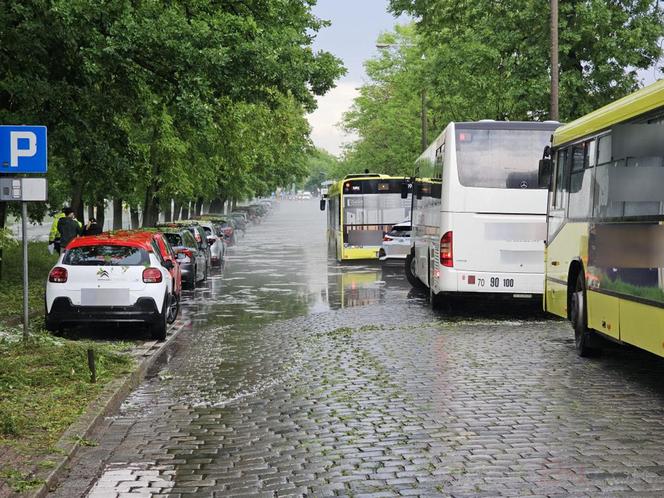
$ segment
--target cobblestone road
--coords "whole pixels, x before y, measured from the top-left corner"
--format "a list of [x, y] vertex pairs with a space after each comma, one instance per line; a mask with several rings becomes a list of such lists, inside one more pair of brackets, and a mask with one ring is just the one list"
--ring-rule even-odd
[[180, 336], [170, 360], [134, 392], [97, 435], [99, 445], [82, 449], [54, 496], [278, 496], [297, 495], [396, 496], [664, 496], [664, 362], [645, 353], [618, 347], [609, 347], [599, 359], [583, 360], [575, 357], [569, 325], [527, 310], [506, 316], [485, 309], [449, 317], [430, 310], [422, 297], [412, 293], [399, 269], [383, 270], [374, 266], [341, 266], [327, 260], [323, 217], [315, 202], [286, 202], [239, 243], [223, 275], [214, 277], [186, 308], [184, 319], [192, 323]]

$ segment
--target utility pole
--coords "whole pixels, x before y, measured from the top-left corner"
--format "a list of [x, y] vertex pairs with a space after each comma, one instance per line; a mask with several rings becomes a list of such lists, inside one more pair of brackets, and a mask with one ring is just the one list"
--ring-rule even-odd
[[423, 88], [421, 92], [421, 152], [423, 152], [427, 149], [428, 145], [428, 120], [427, 116], [426, 93], [426, 89]]
[[559, 58], [558, 35], [558, 20], [559, 16], [558, 9], [558, 0], [550, 0], [551, 8], [551, 24], [550, 28], [551, 50], [550, 56], [551, 62], [551, 77], [550, 110], [549, 119], [559, 121]]

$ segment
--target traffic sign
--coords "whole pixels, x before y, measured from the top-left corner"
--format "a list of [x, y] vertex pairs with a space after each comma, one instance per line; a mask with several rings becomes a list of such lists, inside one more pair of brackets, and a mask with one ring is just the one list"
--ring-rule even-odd
[[0, 125], [0, 174], [47, 173], [47, 128], [43, 126], [30, 126]]

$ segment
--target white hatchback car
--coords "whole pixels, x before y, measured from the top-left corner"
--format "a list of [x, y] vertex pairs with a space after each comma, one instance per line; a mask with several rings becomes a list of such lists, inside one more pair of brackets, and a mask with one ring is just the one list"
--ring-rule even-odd
[[71, 325], [104, 323], [125, 324], [146, 324], [155, 340], [165, 340], [169, 314], [174, 312], [173, 279], [169, 271], [173, 262], [163, 260], [153, 234], [145, 232], [124, 236], [114, 236], [110, 234], [81, 237], [71, 242], [49, 274], [46, 289], [46, 328], [55, 332]]
[[379, 261], [396, 260], [405, 260], [410, 251], [411, 245], [411, 221], [405, 221], [394, 225], [390, 231], [384, 235], [383, 241], [381, 247], [378, 252]]

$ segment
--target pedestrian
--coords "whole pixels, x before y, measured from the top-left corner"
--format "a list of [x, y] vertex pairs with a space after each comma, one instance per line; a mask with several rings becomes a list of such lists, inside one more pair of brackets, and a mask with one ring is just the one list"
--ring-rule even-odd
[[53, 245], [54, 251], [52, 252], [60, 253], [60, 233], [58, 230], [58, 224], [59, 220], [65, 216], [64, 209], [56, 214], [55, 214], [51, 228], [49, 234], [49, 245]]
[[94, 218], [90, 218], [87, 224], [83, 230], [83, 235], [99, 235], [103, 231], [102, 227], [98, 224], [96, 219]]
[[60, 253], [62, 253], [70, 242], [82, 233], [82, 227], [80, 222], [75, 217], [74, 210], [68, 207], [63, 210], [64, 216], [58, 220], [57, 229], [60, 234]]

